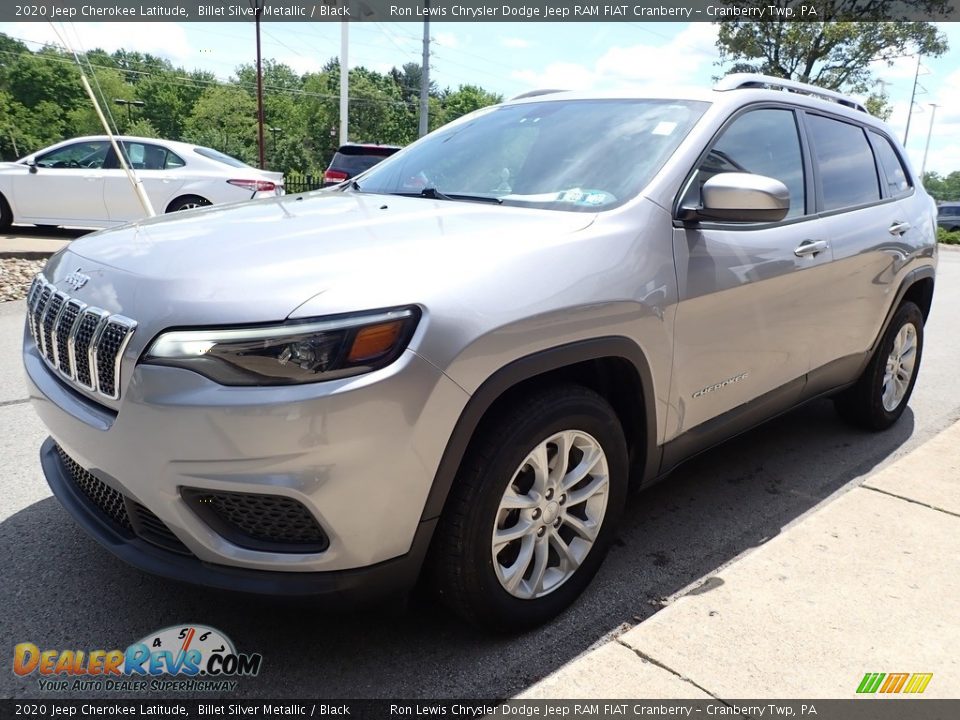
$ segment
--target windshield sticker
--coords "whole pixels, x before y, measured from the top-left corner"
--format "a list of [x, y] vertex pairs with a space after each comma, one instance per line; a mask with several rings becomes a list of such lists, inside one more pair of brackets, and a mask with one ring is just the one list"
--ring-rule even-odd
[[651, 134], [667, 136], [673, 133], [677, 126], [677, 122], [661, 121], [653, 130]]

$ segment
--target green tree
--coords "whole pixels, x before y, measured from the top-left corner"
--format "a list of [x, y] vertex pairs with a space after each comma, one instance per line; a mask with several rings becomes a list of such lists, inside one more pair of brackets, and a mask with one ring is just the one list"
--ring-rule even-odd
[[[752, 19], [719, 22], [718, 46], [721, 65], [731, 72], [756, 72], [810, 83], [829, 89], [868, 94], [875, 85], [871, 62], [883, 61], [890, 65], [897, 57], [918, 53], [928, 56], [938, 56], [947, 51], [947, 39], [932, 22], [890, 22], [891, 13], [905, 4], [896, 0], [837, 0], [827, 4], [804, 0], [722, 0], [723, 5], [735, 5], [741, 8], [775, 5], [797, 8], [801, 5], [816, 7], [819, 22], [756, 21]], [[911, 12], [933, 18], [946, 17], [950, 10], [950, 0], [914, 0]], [[875, 108], [881, 108], [882, 96], [874, 94], [872, 101]], [[855, 16], [858, 22], [848, 21]]]
[[236, 85], [210, 86], [199, 98], [185, 124], [184, 139], [189, 142], [212, 147], [254, 165], [257, 161], [256, 130], [256, 103], [250, 95]]
[[455, 91], [447, 91], [441, 96], [442, 112], [442, 119], [444, 123], [454, 120], [461, 116], [483, 107], [501, 102], [503, 98], [499, 94], [490, 93], [475, 85], [462, 85]]
[[927, 192], [939, 202], [947, 202], [960, 201], [960, 171], [954, 171], [944, 177], [935, 172], [928, 172], [923, 175], [923, 184]]

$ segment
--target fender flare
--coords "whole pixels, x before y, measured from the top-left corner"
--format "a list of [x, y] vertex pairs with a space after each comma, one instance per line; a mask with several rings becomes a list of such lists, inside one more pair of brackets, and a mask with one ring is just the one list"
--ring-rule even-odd
[[898, 289], [894, 300], [889, 309], [878, 334], [867, 353], [867, 357], [864, 366], [868, 363], [885, 335], [894, 315], [911, 287], [921, 280], [930, 279], [935, 282], [936, 270], [935, 265], [924, 265], [913, 270], [905, 276]]
[[572, 343], [543, 350], [513, 361], [495, 372], [474, 392], [461, 413], [444, 450], [421, 516], [421, 522], [439, 517], [467, 449], [484, 415], [503, 394], [523, 382], [552, 371], [587, 361], [608, 358], [624, 359], [635, 369], [640, 380], [642, 395], [642, 413], [646, 430], [643, 475], [644, 481], [652, 476], [659, 464], [659, 449], [656, 444], [657, 432], [655, 397], [652, 375], [646, 358], [641, 349], [634, 341], [622, 336], [606, 336]]

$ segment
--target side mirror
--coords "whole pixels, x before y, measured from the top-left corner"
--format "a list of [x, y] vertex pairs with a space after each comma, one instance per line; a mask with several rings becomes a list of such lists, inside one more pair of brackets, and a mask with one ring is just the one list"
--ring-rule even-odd
[[29, 169], [29, 173], [36, 174], [38, 171], [36, 160], [31, 158], [30, 160], [26, 161], [26, 165], [27, 165]]
[[717, 174], [706, 181], [702, 188], [702, 206], [695, 208], [683, 208], [681, 218], [686, 221], [710, 220], [744, 222], [777, 222], [785, 217], [790, 207], [789, 189], [780, 181], [769, 177], [755, 174], [731, 172]]

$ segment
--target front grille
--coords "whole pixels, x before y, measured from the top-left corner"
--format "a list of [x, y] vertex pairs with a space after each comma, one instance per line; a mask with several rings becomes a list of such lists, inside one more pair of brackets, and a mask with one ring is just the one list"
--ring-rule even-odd
[[136, 322], [120, 315], [113, 315], [99, 308], [91, 307], [62, 291], [58, 291], [39, 274], [34, 280], [28, 293], [28, 326], [41, 355], [49, 366], [77, 385], [111, 399], [119, 399], [119, 382], [122, 356], [136, 328]]
[[57, 444], [56, 449], [69, 477], [77, 488], [84, 494], [95, 508], [128, 536], [135, 535], [147, 542], [166, 550], [183, 554], [191, 554], [189, 550], [165, 524], [149, 509], [109, 486], [77, 463]]
[[324, 552], [330, 544], [327, 536], [309, 510], [300, 502], [290, 497], [256, 493], [214, 492], [191, 488], [183, 488], [181, 494], [195, 512], [216, 531], [234, 544], [252, 549], [277, 552]]

